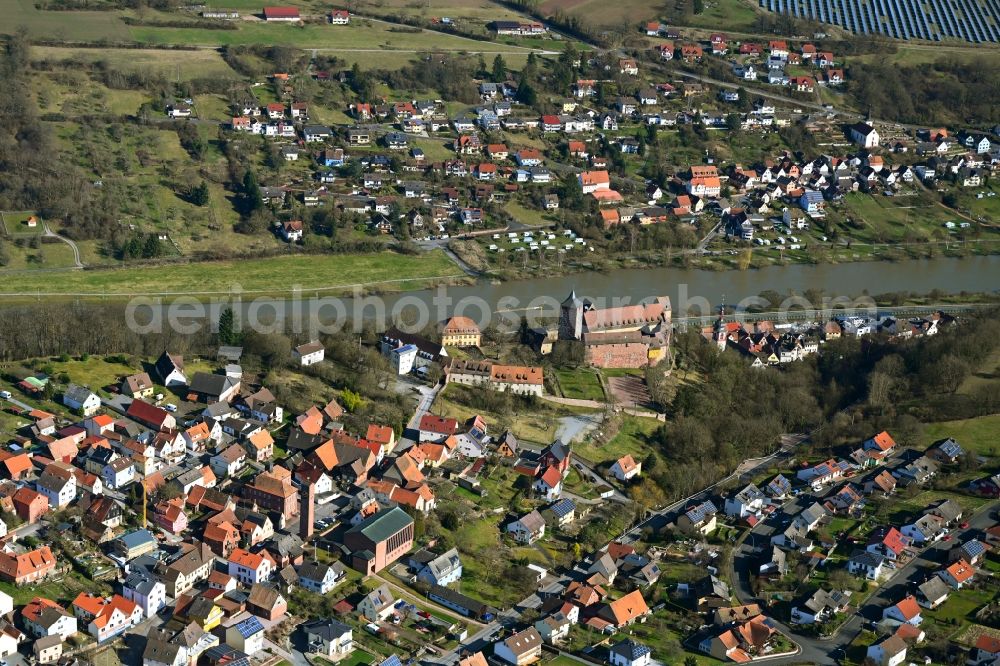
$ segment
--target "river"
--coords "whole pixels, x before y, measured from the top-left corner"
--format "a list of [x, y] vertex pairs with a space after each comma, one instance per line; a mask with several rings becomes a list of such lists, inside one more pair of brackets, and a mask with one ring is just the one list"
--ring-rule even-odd
[[[557, 316], [559, 303], [574, 290], [577, 296], [603, 306], [634, 303], [657, 296], [670, 296], [675, 318], [683, 313], [709, 315], [722, 303], [740, 308], [762, 291], [771, 290], [784, 294], [792, 290], [801, 295], [808, 290], [820, 290], [828, 297], [855, 298], [860, 296], [905, 291], [921, 294], [937, 289], [944, 293], [985, 292], [1000, 289], [1000, 255], [887, 262], [773, 266], [743, 271], [717, 271], [676, 268], [617, 269], [606, 273], [594, 272], [499, 282], [482, 280], [473, 285], [442, 287], [409, 292], [344, 298], [304, 296], [300, 299], [244, 299], [236, 308], [250, 321], [285, 320], [309, 330], [311, 323], [373, 320], [379, 330], [399, 321], [418, 328], [441, 321], [455, 314], [465, 314], [482, 325], [498, 312], [512, 322], [524, 314], [534, 326], [540, 318]], [[811, 303], [802, 307], [828, 307], [830, 303]], [[217, 308], [208, 317], [217, 318]]]

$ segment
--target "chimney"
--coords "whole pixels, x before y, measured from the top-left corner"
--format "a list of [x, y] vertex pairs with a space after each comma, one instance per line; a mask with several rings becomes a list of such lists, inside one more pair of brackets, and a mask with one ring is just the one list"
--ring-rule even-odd
[[315, 493], [315, 484], [311, 482], [307, 483], [303, 483], [300, 487], [300, 506], [299, 535], [304, 543], [308, 541], [311, 537], [314, 529]]

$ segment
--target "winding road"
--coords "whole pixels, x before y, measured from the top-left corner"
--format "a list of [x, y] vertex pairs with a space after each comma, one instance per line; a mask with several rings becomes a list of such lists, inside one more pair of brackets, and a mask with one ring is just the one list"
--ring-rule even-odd
[[47, 223], [43, 223], [44, 231], [43, 237], [56, 238], [68, 244], [73, 251], [74, 257], [75, 269], [80, 269], [85, 268], [80, 257], [80, 252], [78, 247], [75, 242], [52, 231], [49, 227]]

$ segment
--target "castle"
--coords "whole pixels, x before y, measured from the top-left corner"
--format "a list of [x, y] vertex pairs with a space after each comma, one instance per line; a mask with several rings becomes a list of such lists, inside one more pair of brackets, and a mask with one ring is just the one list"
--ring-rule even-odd
[[560, 305], [559, 340], [581, 340], [585, 348], [585, 360], [589, 365], [606, 368], [638, 368], [656, 364], [666, 356], [670, 344], [671, 310], [669, 296], [659, 296], [652, 303], [599, 309], [577, 297], [574, 290]]

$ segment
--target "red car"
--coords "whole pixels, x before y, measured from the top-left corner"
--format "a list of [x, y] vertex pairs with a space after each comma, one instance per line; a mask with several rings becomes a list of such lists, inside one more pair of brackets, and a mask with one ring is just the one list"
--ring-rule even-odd
[[946, 534], [942, 539], [943, 541], [948, 542], [952, 540], [952, 535], [950, 534]]
[[423, 611], [417, 611], [417, 615], [423, 618], [427, 619], [431, 618], [431, 614], [429, 612], [421, 610]]
[[964, 522], [959, 526], [963, 529], [967, 529], [969, 526], [968, 520]]

